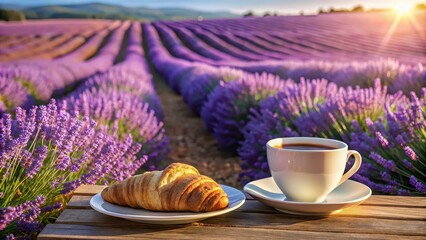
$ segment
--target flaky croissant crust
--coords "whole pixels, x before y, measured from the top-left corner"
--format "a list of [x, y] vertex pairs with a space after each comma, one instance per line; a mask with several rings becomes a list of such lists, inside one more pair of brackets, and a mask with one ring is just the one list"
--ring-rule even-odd
[[227, 207], [229, 203], [228, 197], [221, 187], [215, 181], [208, 177], [200, 174], [197, 169], [190, 165], [179, 163], [172, 163], [167, 168], [162, 171], [153, 171], [133, 176], [121, 182], [116, 183], [111, 186], [104, 189], [101, 194], [102, 198], [106, 201], [114, 204], [136, 208], [142, 208], [155, 211], [182, 211], [205, 212], [219, 210]]

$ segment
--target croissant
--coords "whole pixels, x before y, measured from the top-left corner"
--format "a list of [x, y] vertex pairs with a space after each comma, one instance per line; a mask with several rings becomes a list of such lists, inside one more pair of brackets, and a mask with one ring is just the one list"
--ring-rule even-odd
[[179, 163], [172, 163], [167, 168], [162, 171], [153, 171], [133, 176], [123, 181], [114, 184], [104, 189], [101, 194], [102, 198], [109, 203], [136, 208], [142, 208], [147, 210], [160, 211], [182, 211], [205, 212], [219, 210], [228, 206], [229, 200], [227, 195], [220, 186], [215, 181], [208, 177], [200, 174], [197, 169], [190, 165]]

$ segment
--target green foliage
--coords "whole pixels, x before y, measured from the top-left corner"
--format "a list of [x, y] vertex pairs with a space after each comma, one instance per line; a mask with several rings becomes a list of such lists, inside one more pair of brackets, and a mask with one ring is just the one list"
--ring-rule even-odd
[[416, 5], [415, 8], [417, 10], [426, 10], [426, 3], [420, 3]]
[[128, 7], [115, 5], [96, 3], [90, 3], [88, 4], [58, 5], [43, 6], [30, 8], [24, 10], [25, 16], [29, 19], [63, 18], [81, 18], [100, 19], [143, 20], [147, 20], [152, 21], [166, 19], [170, 20], [187, 19], [196, 19], [201, 15], [204, 19], [215, 18], [223, 18], [236, 17], [237, 15], [227, 12], [206, 12], [195, 10], [179, 8], [168, 8], [154, 9], [143, 7]]
[[9, 21], [23, 21], [25, 20], [25, 16], [22, 12], [14, 10], [2, 9], [0, 9], [0, 20]]
[[354, 12], [361, 12], [365, 11], [364, 7], [362, 5], [358, 5], [354, 7], [353, 7], [351, 11]]
[[248, 12], [243, 15], [243, 17], [254, 17], [255, 15], [253, 11], [249, 10]]

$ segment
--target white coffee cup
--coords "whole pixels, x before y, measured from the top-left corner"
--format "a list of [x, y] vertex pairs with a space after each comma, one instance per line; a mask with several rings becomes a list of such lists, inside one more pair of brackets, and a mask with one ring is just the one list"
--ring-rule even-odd
[[[272, 176], [277, 185], [289, 201], [308, 202], [323, 202], [328, 194], [358, 171], [362, 161], [361, 155], [356, 151], [352, 150], [348, 150], [348, 146], [343, 142], [331, 139], [304, 137], [293, 137], [289, 138], [278, 138], [268, 141], [266, 145], [267, 149], [267, 158]], [[322, 145], [325, 149], [285, 149], [286, 144], [290, 148], [299, 148], [293, 145], [307, 145], [314, 148]], [[351, 169], [344, 174], [345, 166], [351, 155], [355, 156], [355, 161]]]

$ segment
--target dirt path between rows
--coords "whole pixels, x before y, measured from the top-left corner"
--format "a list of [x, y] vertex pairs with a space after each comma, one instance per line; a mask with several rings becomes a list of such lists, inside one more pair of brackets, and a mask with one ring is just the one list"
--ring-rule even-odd
[[207, 131], [203, 126], [201, 118], [195, 115], [187, 106], [179, 95], [169, 88], [164, 80], [154, 73], [154, 80], [157, 92], [160, 98], [165, 117], [164, 120], [166, 134], [170, 137], [170, 146], [172, 150], [168, 156], [171, 162], [179, 162], [191, 164], [199, 170], [201, 174], [209, 176], [219, 183], [242, 189], [242, 185], [238, 178], [240, 168], [239, 163], [239, 157], [234, 154], [224, 152], [219, 150], [216, 141], [210, 132]]

